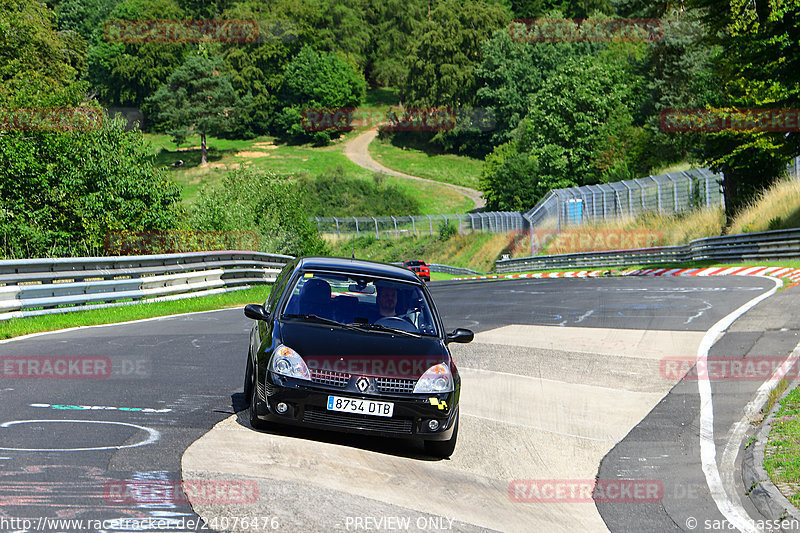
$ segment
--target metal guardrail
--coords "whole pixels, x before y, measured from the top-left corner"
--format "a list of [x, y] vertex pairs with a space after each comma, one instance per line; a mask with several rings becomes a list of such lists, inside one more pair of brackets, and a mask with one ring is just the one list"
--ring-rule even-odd
[[[471, 269], [460, 267], [456, 267], [447, 265], [428, 263], [429, 268], [431, 272], [438, 272], [456, 275], [482, 275], [485, 274]], [[393, 262], [392, 265], [403, 266], [403, 262]]]
[[496, 262], [495, 269], [498, 273], [507, 273], [558, 268], [600, 267], [607, 266], [624, 266], [634, 264], [661, 264], [708, 260], [731, 262], [761, 260], [800, 259], [800, 229], [791, 229], [698, 239], [685, 245], [626, 250], [575, 253], [501, 260]]
[[28, 316], [67, 312], [137, 303], [145, 299], [152, 301], [171, 300], [212, 294], [246, 288], [254, 284], [266, 284], [274, 282], [275, 276], [292, 257], [283, 255], [244, 251], [213, 251], [157, 255], [10, 260], [0, 260], [0, 320]]
[[448, 266], [450, 265], [434, 264], [429, 264], [430, 270], [433, 272], [438, 272], [450, 274], [455, 275], [483, 275], [484, 273], [479, 272], [467, 268]]
[[505, 233], [527, 229], [527, 224], [521, 212], [482, 212], [476, 213], [447, 215], [443, 214], [411, 216], [347, 217], [313, 217], [320, 233], [340, 236], [373, 236], [377, 239], [429, 235], [438, 233], [442, 224], [451, 224], [459, 234], [480, 232], [489, 233]]

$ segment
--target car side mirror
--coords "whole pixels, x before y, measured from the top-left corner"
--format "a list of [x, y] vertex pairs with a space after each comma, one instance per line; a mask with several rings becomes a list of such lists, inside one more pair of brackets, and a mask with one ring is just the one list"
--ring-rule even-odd
[[255, 320], [263, 320], [267, 321], [271, 318], [269, 314], [262, 305], [254, 304], [247, 304], [244, 309], [244, 315], [248, 318]]
[[456, 328], [452, 333], [448, 333], [446, 337], [446, 343], [454, 342], [461, 343], [467, 343], [471, 342], [474, 338], [474, 334], [471, 330], [463, 328]]

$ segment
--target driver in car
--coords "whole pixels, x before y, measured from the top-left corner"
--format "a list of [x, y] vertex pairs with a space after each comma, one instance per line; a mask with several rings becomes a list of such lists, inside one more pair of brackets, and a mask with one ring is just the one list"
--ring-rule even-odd
[[377, 290], [376, 301], [379, 311], [381, 317], [396, 316], [397, 294], [397, 290], [394, 288], [381, 285], [377, 285]]

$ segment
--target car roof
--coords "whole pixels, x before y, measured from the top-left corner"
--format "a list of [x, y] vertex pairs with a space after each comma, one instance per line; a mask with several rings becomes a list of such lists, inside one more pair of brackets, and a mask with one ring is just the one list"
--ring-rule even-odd
[[404, 268], [384, 263], [363, 260], [331, 257], [305, 257], [298, 262], [297, 269], [308, 270], [325, 270], [334, 271], [371, 276], [375, 276], [395, 279], [412, 282], [419, 284], [420, 280], [414, 273]]

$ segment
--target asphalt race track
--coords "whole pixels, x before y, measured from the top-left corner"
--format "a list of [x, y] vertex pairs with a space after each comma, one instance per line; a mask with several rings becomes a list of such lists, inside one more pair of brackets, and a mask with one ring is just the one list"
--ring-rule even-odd
[[[461, 423], [455, 454], [448, 460], [434, 460], [412, 443], [282, 428], [257, 433], [247, 425], [242, 386], [250, 321], [238, 310], [225, 310], [34, 336], [0, 344], [0, 531], [154, 531], [154, 520], [174, 526], [173, 531], [225, 530], [242, 531], [626, 531], [703, 530], [704, 519], [725, 520], [707, 485], [699, 453], [700, 401], [697, 383], [667, 370], [664, 362], [678, 357], [694, 360], [707, 331], [728, 314], [776, 286], [770, 278], [732, 277], [549, 279], [431, 283], [433, 295], [448, 328], [469, 327], [477, 333], [473, 344], [451, 345], [462, 376]], [[796, 307], [798, 289], [789, 289], [770, 297], [739, 320], [711, 349], [708, 357], [787, 356], [798, 343], [798, 320], [785, 311]], [[732, 474], [741, 435], [733, 430], [761, 381], [714, 383], [714, 444], [726, 492], [744, 494]], [[596, 480], [641, 479], [629, 497], [595, 503], [582, 492], [549, 494], [551, 487], [581, 487]], [[744, 496], [731, 503], [754, 519], [761, 518]], [[690, 516], [700, 521], [695, 530], [685, 524]], [[54, 523], [53, 519], [85, 522]]]

